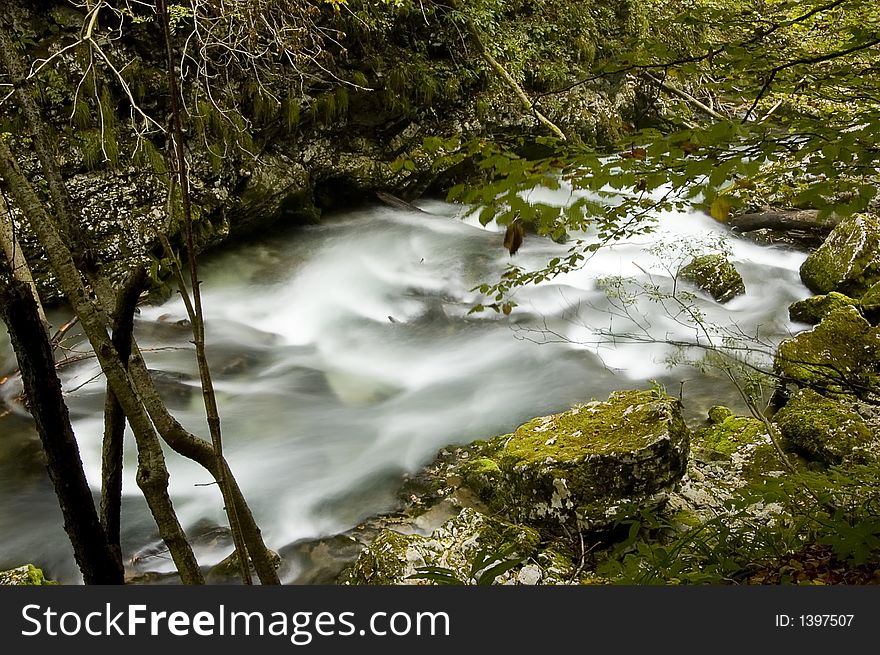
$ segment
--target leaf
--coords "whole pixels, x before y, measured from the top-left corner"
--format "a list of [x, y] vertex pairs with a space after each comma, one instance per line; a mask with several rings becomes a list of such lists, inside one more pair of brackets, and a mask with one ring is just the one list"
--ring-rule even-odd
[[463, 585], [466, 583], [459, 579], [451, 569], [437, 566], [424, 566], [416, 568], [416, 573], [407, 577], [406, 579], [422, 579], [429, 580], [436, 583], [444, 585]]
[[732, 206], [730, 200], [725, 196], [717, 196], [710, 205], [710, 215], [716, 220], [720, 222], [725, 222], [729, 219], [730, 211]]
[[516, 254], [523, 242], [524, 238], [524, 229], [519, 218], [517, 218], [508, 225], [504, 235], [503, 244], [504, 248], [507, 249], [511, 256]]

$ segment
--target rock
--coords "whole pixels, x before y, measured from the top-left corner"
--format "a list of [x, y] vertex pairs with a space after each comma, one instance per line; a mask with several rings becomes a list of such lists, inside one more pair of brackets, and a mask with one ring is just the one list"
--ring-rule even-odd
[[30, 564], [26, 564], [9, 570], [0, 571], [0, 586], [41, 586], [58, 584], [56, 582], [46, 579], [42, 570]]
[[859, 297], [880, 280], [880, 218], [871, 214], [856, 214], [841, 221], [819, 248], [809, 255], [802, 265], [800, 271], [801, 278], [805, 285], [815, 293], [825, 294], [831, 291], [838, 291], [854, 297]]
[[880, 392], [880, 328], [873, 328], [854, 306], [844, 306], [832, 311], [815, 327], [784, 341], [779, 345], [775, 359], [775, 370], [786, 380], [792, 381], [801, 386], [809, 386], [827, 393], [864, 398]]
[[838, 308], [848, 306], [857, 306], [860, 302], [838, 292], [833, 291], [828, 294], [818, 295], [793, 303], [789, 308], [789, 317], [793, 321], [814, 325], [819, 323], [826, 315]]
[[708, 293], [719, 303], [725, 303], [739, 295], [744, 294], [746, 290], [741, 276], [737, 270], [724, 255], [718, 254], [695, 256], [680, 272], [682, 278], [694, 284], [700, 289]]
[[[535, 530], [524, 526], [511, 524], [466, 507], [455, 517], [446, 522], [428, 536], [402, 534], [389, 529], [383, 530], [371, 545], [362, 552], [349, 573], [344, 583], [354, 585], [420, 585], [431, 584], [430, 580], [419, 578], [411, 579], [420, 567], [430, 566], [445, 569], [459, 581], [469, 584], [475, 583], [475, 579], [485, 568], [505, 559], [524, 559], [535, 554], [541, 537]], [[489, 557], [487, 565], [473, 571], [473, 561], [483, 557]], [[524, 574], [528, 580], [540, 579], [544, 574], [539, 570], [540, 575], [536, 576], [531, 571]], [[516, 574], [506, 572], [501, 580], [517, 579]]]
[[680, 404], [676, 399], [655, 391], [617, 391], [606, 401], [594, 401], [559, 414], [534, 419], [521, 426], [512, 435], [504, 435], [476, 446], [461, 470], [463, 481], [495, 510], [514, 522], [532, 525], [550, 534], [573, 529], [602, 528], [620, 517], [621, 508], [661, 502], [665, 492], [675, 487], [685, 470], [690, 433], [682, 418]]
[[[211, 569], [206, 576], [206, 582], [214, 584], [218, 583], [241, 582], [240, 568], [238, 552], [235, 549], [231, 554]], [[276, 569], [280, 568], [281, 564], [281, 558], [276, 552], [269, 550], [269, 557]], [[256, 575], [252, 562], [249, 562], [252, 575], [257, 579]]]
[[708, 412], [708, 419], [711, 424], [717, 424], [721, 423], [726, 419], [734, 415], [730, 409], [724, 406], [717, 405], [710, 408]]
[[847, 407], [844, 403], [829, 399], [810, 389], [800, 389], [774, 417], [774, 421], [779, 425], [780, 431], [791, 447], [811, 459], [827, 464], [840, 464], [846, 461], [862, 462], [875, 460], [878, 444], [874, 435], [857, 412]]
[[758, 443], [766, 443], [768, 439], [766, 427], [762, 422], [754, 418], [733, 416], [732, 411], [729, 416], [706, 427], [696, 430], [693, 435], [692, 444], [695, 451], [701, 453], [705, 459], [730, 459], [734, 453], [744, 445]]
[[880, 318], [880, 281], [870, 287], [861, 297], [859, 301], [859, 305], [864, 315], [871, 323], [876, 325]]

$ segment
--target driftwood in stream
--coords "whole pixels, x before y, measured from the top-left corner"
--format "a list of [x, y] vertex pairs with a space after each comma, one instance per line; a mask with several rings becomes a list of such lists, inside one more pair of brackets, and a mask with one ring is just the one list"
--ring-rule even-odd
[[820, 218], [818, 210], [804, 209], [784, 209], [768, 208], [763, 211], [739, 215], [729, 220], [729, 225], [737, 232], [757, 237], [762, 241], [778, 242], [801, 245], [809, 247], [820, 244], [839, 222], [841, 218], [833, 214]]

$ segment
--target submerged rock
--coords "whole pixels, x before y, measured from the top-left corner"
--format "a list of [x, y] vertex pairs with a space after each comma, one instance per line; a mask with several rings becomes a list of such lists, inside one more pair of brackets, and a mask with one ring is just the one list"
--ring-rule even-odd
[[31, 564], [27, 564], [8, 570], [0, 571], [0, 586], [36, 586], [53, 585], [57, 583], [47, 579], [41, 569], [36, 567]]
[[562, 413], [534, 419], [519, 427], [513, 434], [501, 436], [474, 448], [474, 457], [460, 467], [463, 483], [478, 493], [493, 510], [501, 512], [512, 521], [529, 524], [551, 533], [564, 530], [566, 525], [579, 529], [600, 528], [619, 518], [621, 507], [660, 503], [666, 492], [674, 487], [684, 473], [689, 446], [690, 433], [681, 416], [680, 403], [674, 398], [655, 391], [617, 391], [606, 401], [594, 401]]
[[718, 303], [725, 303], [737, 296], [746, 293], [745, 286], [741, 276], [735, 267], [724, 255], [718, 254], [696, 256], [679, 271], [682, 278], [692, 283], [702, 290], [710, 294]]
[[800, 271], [801, 278], [805, 285], [815, 293], [825, 294], [831, 291], [838, 291], [854, 297], [859, 297], [880, 280], [880, 218], [870, 214], [856, 214], [841, 221], [819, 248], [809, 255], [802, 265]]
[[857, 412], [840, 402], [829, 399], [810, 389], [800, 389], [774, 417], [783, 435], [792, 448], [812, 459], [827, 464], [840, 464], [847, 460], [859, 462], [875, 459], [871, 451], [877, 448], [875, 436]]
[[814, 325], [819, 323], [824, 317], [833, 311], [842, 307], [859, 305], [859, 301], [837, 292], [831, 292], [827, 294], [817, 295], [794, 303], [789, 306], [789, 317], [793, 321]]

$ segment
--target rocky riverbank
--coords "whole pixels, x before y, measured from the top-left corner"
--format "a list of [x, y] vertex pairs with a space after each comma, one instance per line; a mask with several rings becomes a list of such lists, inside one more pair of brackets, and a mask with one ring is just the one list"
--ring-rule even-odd
[[[642, 543], [643, 554], [672, 543], [677, 549], [702, 531], [709, 549], [719, 530], [733, 541], [755, 529], [776, 537], [789, 530], [788, 552], [773, 553], [797, 563], [800, 553], [821, 550], [820, 544], [842, 546], [811, 572], [814, 581], [846, 580], [829, 574], [833, 567], [850, 572], [860, 582], [880, 582], [861, 573], [865, 558], [876, 563], [875, 530], [868, 519], [876, 509], [878, 488], [858, 476], [876, 475], [880, 454], [880, 368], [880, 334], [872, 298], [879, 282], [876, 215], [860, 215], [842, 221], [802, 266], [802, 278], [813, 290], [834, 294], [814, 297], [791, 308], [813, 307], [816, 325], [782, 343], [776, 357], [778, 411], [767, 416], [735, 416], [726, 407], [713, 407], [703, 426], [685, 426], [677, 401], [659, 389], [614, 392], [607, 400], [593, 400], [563, 413], [531, 420], [511, 434], [441, 451], [435, 461], [405, 483], [401, 491], [402, 511], [393, 517], [380, 517], [349, 535], [365, 549], [336, 579], [343, 584], [429, 584], [433, 583], [584, 584], [634, 580], [623, 564], [639, 550], [620, 545]], [[804, 529], [805, 516], [829, 511], [861, 537], [863, 550], [848, 557], [841, 536]], [[775, 563], [750, 561], [744, 552], [740, 574], [758, 582], [769, 579]], [[670, 564], [667, 582], [697, 579], [699, 571], [675, 571], [688, 564], [682, 559]], [[824, 498], [798, 499], [798, 488], [818, 484]], [[837, 504], [845, 499], [849, 503], [864, 503], [866, 514]], [[846, 471], [858, 471], [855, 482], [839, 482]], [[776, 581], [808, 579], [774, 572]], [[724, 576], [706, 571], [706, 581], [721, 582]], [[801, 522], [803, 536], [790, 530]], [[622, 577], [606, 577], [613, 570]]]
[[[200, 250], [270, 229], [316, 221], [324, 212], [372, 200], [378, 190], [409, 199], [446, 188], [452, 180], [471, 173], [466, 161], [444, 157], [460, 143], [486, 135], [501, 141], [545, 134], [545, 129], [461, 31], [468, 21], [479, 21], [517, 44], [515, 49], [496, 42], [488, 47], [529, 95], [569, 86], [586, 66], [644, 27], [644, 18], [636, 3], [517, 3], [505, 8], [475, 0], [454, 11], [442, 4], [349, 2], [347, 11], [339, 12], [317, 1], [307, 17], [317, 43], [322, 36], [320, 58], [286, 69], [280, 64], [267, 79], [256, 81], [232, 66], [224, 71], [221, 85], [193, 73], [185, 99], [190, 175]], [[27, 63], [53, 60], [37, 77], [33, 86], [57, 147], [57, 156], [75, 206], [81, 210], [85, 230], [106, 270], [118, 277], [135, 264], [150, 266], [157, 283], [164, 277], [156, 234], [164, 230], [177, 243], [178, 218], [169, 214], [169, 168], [164, 157], [169, 143], [162, 129], [169, 111], [167, 83], [160, 51], [151, 46], [161, 39], [152, 16], [102, 10], [90, 30], [96, 41], [74, 46], [87, 21], [84, 11], [65, 2], [11, 0], [7, 9]], [[633, 77], [619, 76], [549, 94], [541, 103], [541, 111], [571, 138], [608, 146], [650, 111], [651, 101]], [[178, 56], [199, 56], [185, 49], [194, 16], [182, 9], [177, 17]], [[22, 117], [12, 116], [2, 130], [10, 133], [22, 153], [29, 152]], [[54, 285], [47, 267], [36, 265], [36, 274], [45, 296], [54, 296]], [[38, 249], [19, 219], [24, 248], [33, 255]], [[32, 155], [23, 155], [23, 165], [32, 176], [40, 173]], [[441, 145], [428, 152], [423, 145], [429, 135]]]

